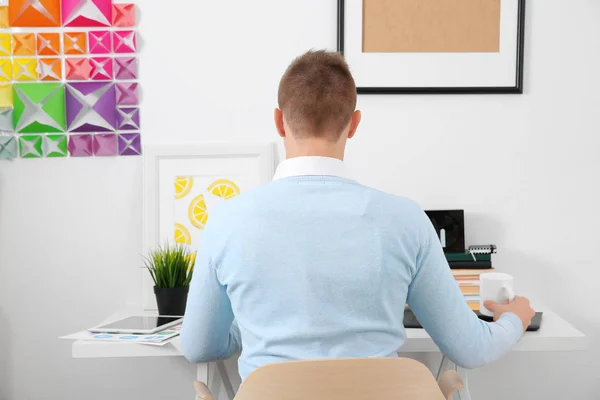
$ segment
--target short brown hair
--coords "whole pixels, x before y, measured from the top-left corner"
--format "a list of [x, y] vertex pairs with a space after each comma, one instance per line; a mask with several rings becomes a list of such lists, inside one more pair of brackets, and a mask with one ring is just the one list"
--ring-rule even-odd
[[344, 57], [339, 53], [320, 50], [318, 51], [311, 50], [294, 60], [284, 74], [280, 82], [278, 93], [279, 108], [283, 113], [288, 124], [297, 138], [319, 137], [333, 141], [338, 141], [343, 130], [349, 123], [356, 107], [357, 97], [355, 83]]

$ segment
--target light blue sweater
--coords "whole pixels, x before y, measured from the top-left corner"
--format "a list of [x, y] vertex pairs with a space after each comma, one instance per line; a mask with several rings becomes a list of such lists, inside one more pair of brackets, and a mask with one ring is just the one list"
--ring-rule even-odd
[[297, 176], [279, 180], [226, 202], [211, 213], [197, 258], [181, 335], [182, 350], [193, 363], [228, 358], [241, 350], [239, 369], [242, 379], [261, 365], [288, 360], [356, 357], [394, 357], [405, 341], [403, 311], [407, 302], [443, 353], [460, 366], [473, 369], [501, 358], [523, 335], [523, 324], [515, 314], [504, 314], [496, 324], [483, 322], [469, 309], [451, 273], [432, 225], [420, 207], [412, 201], [380, 192], [346, 179], [329, 176]]

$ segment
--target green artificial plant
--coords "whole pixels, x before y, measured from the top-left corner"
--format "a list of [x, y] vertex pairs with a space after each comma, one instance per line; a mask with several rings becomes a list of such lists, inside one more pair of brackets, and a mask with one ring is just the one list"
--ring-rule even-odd
[[167, 244], [160, 246], [155, 250], [150, 251], [149, 257], [144, 257], [144, 263], [150, 274], [157, 288], [176, 288], [189, 286], [192, 277], [195, 260], [195, 253], [190, 252], [187, 246], [178, 244], [173, 245]]

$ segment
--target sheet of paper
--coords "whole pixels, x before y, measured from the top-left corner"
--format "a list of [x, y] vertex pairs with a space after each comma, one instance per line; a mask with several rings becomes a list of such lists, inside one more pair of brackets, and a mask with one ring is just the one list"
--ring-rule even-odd
[[86, 330], [62, 337], [59, 339], [94, 341], [117, 342], [125, 342], [151, 344], [156, 344], [164, 345], [171, 339], [179, 335], [181, 328], [181, 324], [168, 329], [152, 334], [129, 334], [107, 333], [93, 333]]

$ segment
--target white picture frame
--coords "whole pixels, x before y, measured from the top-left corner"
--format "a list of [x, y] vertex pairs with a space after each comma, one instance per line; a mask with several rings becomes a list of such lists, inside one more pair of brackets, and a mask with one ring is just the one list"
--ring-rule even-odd
[[[190, 143], [188, 144], [149, 144], [144, 147], [143, 224], [143, 250], [145, 255], [159, 244], [169, 239], [169, 223], [175, 224], [175, 196], [174, 181], [178, 176], [196, 176], [195, 181], [206, 178], [206, 182], [223, 177], [234, 176], [236, 181], [244, 183], [239, 186], [241, 193], [272, 181], [275, 169], [275, 147], [273, 143]], [[156, 310], [156, 302], [153, 291], [153, 283], [146, 268], [140, 268], [142, 276], [142, 303], [145, 310]]]

